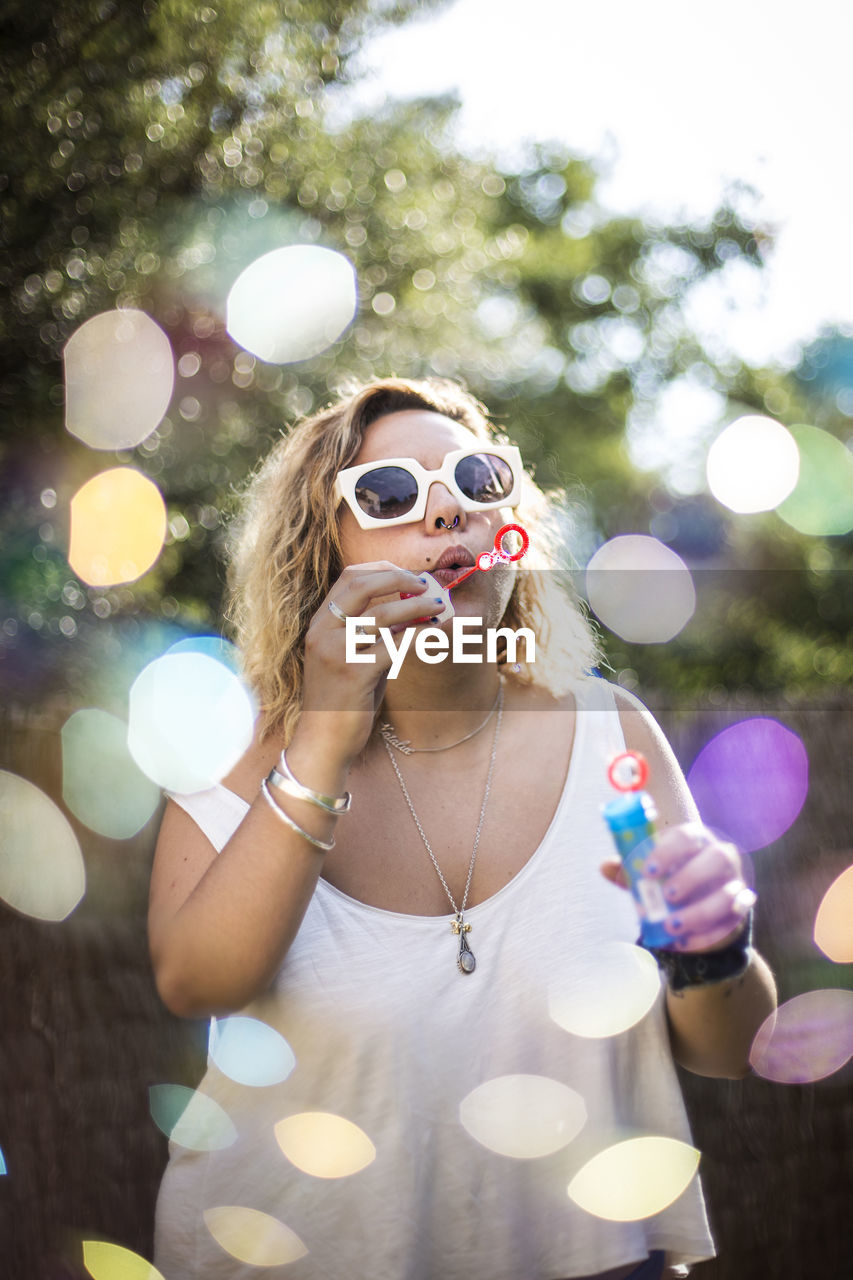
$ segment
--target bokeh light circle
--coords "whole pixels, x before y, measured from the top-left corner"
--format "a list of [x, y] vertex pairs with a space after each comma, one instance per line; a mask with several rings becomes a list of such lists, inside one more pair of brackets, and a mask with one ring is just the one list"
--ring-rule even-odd
[[0, 1149], [0, 1176], [6, 1175], [8, 1171], [4, 1155], [2, 1149]]
[[141, 770], [155, 783], [175, 793], [191, 793], [211, 787], [230, 771], [246, 750], [252, 738], [255, 709], [250, 694], [238, 677], [219, 661], [200, 653], [180, 653], [160, 657], [143, 669], [130, 689], [128, 743], [129, 751]]
[[611, 1221], [636, 1221], [661, 1212], [681, 1195], [695, 1175], [701, 1154], [690, 1145], [674, 1139], [658, 1136], [643, 1136], [622, 1141], [601, 1151], [583, 1166], [569, 1184], [568, 1195], [579, 1207], [596, 1216]]
[[644, 535], [622, 535], [607, 542], [594, 553], [586, 568], [586, 593], [590, 606], [603, 624], [629, 642], [646, 644], [666, 642], [678, 634], [692, 617], [696, 603], [695, 589], [689, 569], [680, 557], [657, 539]]
[[580, 963], [570, 975], [556, 980], [549, 992], [548, 1003], [550, 1017], [567, 1032], [586, 1038], [605, 1038], [622, 1033], [640, 1021], [654, 1005], [661, 991], [660, 973], [655, 959], [647, 950], [629, 943], [615, 942], [598, 947], [594, 956]]
[[102, 1241], [84, 1240], [82, 1244], [84, 1265], [94, 1280], [165, 1280], [161, 1272], [141, 1256], [132, 1251], [121, 1246]]
[[842, 989], [826, 989], [806, 992], [785, 1002], [765, 1020], [754, 1039], [749, 1056], [750, 1066], [759, 1076], [779, 1083], [802, 1084], [824, 1079], [838, 1070], [853, 1056], [853, 992]]
[[303, 1172], [318, 1178], [333, 1179], [347, 1177], [359, 1172], [373, 1162], [376, 1156], [376, 1148], [366, 1133], [350, 1120], [335, 1114], [320, 1112], [305, 1112], [284, 1118], [274, 1126], [275, 1137], [282, 1152], [292, 1164]]
[[85, 868], [79, 843], [68, 821], [56, 805], [37, 786], [14, 774], [0, 770], [0, 841], [3, 845], [0, 860], [0, 898], [17, 911], [34, 918], [47, 921], [62, 921], [73, 911], [83, 896], [86, 884]]
[[530, 1074], [498, 1076], [478, 1086], [463, 1099], [459, 1108], [460, 1122], [471, 1137], [491, 1151], [516, 1159], [533, 1159], [552, 1154], [571, 1142], [587, 1121], [586, 1106], [581, 1096], [564, 1084], [548, 1077]]
[[160, 556], [167, 530], [167, 515], [162, 496], [155, 483], [132, 468], [122, 467], [102, 472], [83, 485], [71, 500], [69, 564], [78, 576], [90, 586], [109, 586], [134, 581], [147, 571]]
[[289, 363], [305, 360], [321, 353], [337, 339], [354, 318], [357, 300], [356, 279], [353, 266], [344, 255], [317, 245], [294, 245], [275, 250], [256, 260], [240, 274], [228, 295], [226, 327], [234, 341], [260, 359], [272, 363]]
[[794, 732], [774, 719], [758, 717], [741, 721], [720, 732], [702, 748], [688, 772], [687, 781], [705, 824], [721, 831], [744, 852], [751, 852], [772, 843], [787, 831], [800, 813], [808, 792], [808, 756], [802, 742]]
[[308, 1250], [296, 1234], [277, 1218], [255, 1209], [243, 1206], [215, 1206], [204, 1210], [203, 1217], [210, 1234], [223, 1250], [240, 1261], [252, 1266], [263, 1267], [283, 1266], [305, 1256]]
[[798, 425], [790, 428], [800, 453], [800, 468], [798, 482], [792, 493], [777, 508], [778, 515], [787, 523], [800, 532], [816, 536], [840, 536], [853, 530], [853, 453], [836, 437], [814, 426]]
[[155, 430], [166, 412], [173, 392], [175, 371], [171, 346], [165, 332], [146, 314], [140, 310], [127, 309], [102, 313], [88, 320], [75, 331], [64, 347], [66, 428], [69, 432], [93, 449], [117, 450], [135, 447]]
[[815, 918], [814, 941], [823, 953], [831, 960], [837, 963], [853, 963], [853, 866], [850, 866], [835, 879], [824, 895]]
[[736, 513], [752, 513], [773, 509], [789, 495], [795, 487], [799, 471], [799, 452], [793, 436], [783, 425], [773, 419], [759, 415], [747, 415], [739, 418], [724, 429], [714, 441], [708, 453], [706, 469], [709, 488], [717, 500]]
[[237, 1083], [253, 1087], [263, 1087], [281, 1082], [287, 1078], [295, 1066], [295, 1057], [289, 1044], [276, 1030], [260, 1020], [243, 1014], [211, 1021], [209, 1039], [209, 1056], [221, 1072]]
[[63, 726], [61, 733], [62, 759], [62, 794], [65, 805], [82, 823], [99, 834], [116, 839], [126, 839], [136, 834], [152, 817], [160, 801], [160, 789], [144, 775], [131, 757], [127, 744], [127, 724], [101, 709], [82, 709], [72, 714]]
[[221, 663], [234, 672], [239, 674], [241, 667], [239, 651], [235, 645], [221, 636], [215, 635], [198, 635], [186, 637], [172, 644], [166, 652], [167, 654], [192, 653], [204, 654]]
[[175, 1084], [161, 1084], [149, 1086], [149, 1108], [154, 1122], [171, 1141], [188, 1149], [203, 1151], [221, 1150], [233, 1144], [237, 1136], [236, 1128], [230, 1117], [216, 1101], [198, 1090]]

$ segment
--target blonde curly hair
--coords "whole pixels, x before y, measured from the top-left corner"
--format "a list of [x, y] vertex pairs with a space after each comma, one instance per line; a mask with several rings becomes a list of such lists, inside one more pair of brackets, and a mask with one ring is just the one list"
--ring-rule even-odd
[[[343, 569], [343, 563], [334, 490], [337, 472], [353, 463], [368, 427], [381, 416], [406, 409], [427, 409], [457, 420], [484, 442], [510, 442], [491, 422], [484, 406], [452, 380], [434, 378], [419, 380], [389, 378], [368, 382], [297, 425], [275, 445], [245, 489], [242, 512], [232, 525], [226, 616], [242, 654], [244, 674], [256, 694], [264, 716], [263, 738], [279, 732], [289, 743], [298, 721], [302, 699], [304, 642], [309, 623]], [[563, 692], [599, 661], [596, 634], [563, 574], [519, 572], [501, 626], [532, 628], [537, 639], [536, 663], [505, 666], [507, 676], [522, 683], [543, 685], [556, 695]], [[563, 535], [557, 519], [560, 495], [546, 496], [525, 472], [521, 500], [513, 516], [530, 533], [530, 550], [525, 560], [525, 570], [558, 570]]]

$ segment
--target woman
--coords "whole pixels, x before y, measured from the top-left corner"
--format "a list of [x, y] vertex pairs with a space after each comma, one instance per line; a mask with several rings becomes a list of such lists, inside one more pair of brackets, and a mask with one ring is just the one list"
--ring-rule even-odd
[[[569, 1280], [658, 1276], [713, 1254], [697, 1178], [671, 1206], [641, 1221], [611, 1221], [579, 1207], [566, 1193], [571, 1179], [590, 1157], [627, 1134], [690, 1138], [672, 1059], [704, 1075], [742, 1077], [753, 1034], [775, 1003], [772, 976], [747, 942], [749, 894], [737, 853], [702, 828], [671, 750], [637, 700], [585, 673], [595, 662], [594, 643], [578, 608], [533, 569], [554, 565], [545, 501], [475, 401], [451, 383], [373, 382], [296, 428], [275, 450], [254, 482], [234, 566], [234, 614], [249, 678], [263, 707], [254, 743], [221, 787], [168, 804], [151, 881], [150, 940], [158, 988], [170, 1010], [191, 1017], [247, 1013], [282, 1033], [296, 1062], [285, 1081], [260, 1088], [234, 1082], [212, 1060], [201, 1088], [227, 1110], [239, 1135], [226, 1149], [201, 1154], [174, 1146], [158, 1204], [156, 1264], [170, 1280], [248, 1277], [257, 1270], [217, 1244], [217, 1209], [237, 1205], [267, 1213], [293, 1232], [291, 1255], [267, 1272], [300, 1280]], [[552, 1015], [567, 991], [592, 986], [615, 941], [635, 942], [638, 920], [600, 814], [608, 758], [626, 745], [646, 754], [660, 816], [656, 874], [674, 907], [671, 983], [634, 1027], [595, 1039], [568, 1032]], [[384, 642], [359, 650], [376, 661], [346, 661], [347, 618], [370, 618], [396, 636], [436, 614], [440, 600], [421, 578], [431, 572], [444, 587], [493, 546], [497, 529], [513, 520], [531, 533], [527, 561], [472, 574], [451, 595], [457, 616], [536, 632], [535, 662], [428, 662], [411, 648], [394, 680]], [[532, 1104], [543, 1080], [576, 1110], [535, 1150]], [[358, 1125], [362, 1168], [335, 1167], [327, 1115]], [[479, 1105], [496, 1090], [506, 1101], [495, 1140]], [[309, 1126], [307, 1171], [288, 1138], [295, 1125]]]

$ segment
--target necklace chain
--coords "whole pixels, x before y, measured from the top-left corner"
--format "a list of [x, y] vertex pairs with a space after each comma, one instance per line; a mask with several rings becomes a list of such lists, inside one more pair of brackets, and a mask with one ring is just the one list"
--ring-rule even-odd
[[409, 755], [415, 753], [434, 753], [451, 749], [469, 740], [481, 732], [486, 726], [494, 713], [502, 694], [502, 686], [500, 686], [496, 697], [486, 717], [479, 726], [455, 742], [437, 747], [418, 748], [412, 747], [410, 740], [400, 740], [396, 735], [392, 725], [388, 722], [383, 722], [379, 727], [378, 731], [387, 747], [392, 746], [404, 754]]
[[427, 851], [459, 923], [465, 911], [487, 805], [490, 793], [497, 752], [497, 748], [501, 725], [503, 706], [503, 687], [501, 684], [496, 701], [497, 711], [497, 718], [484, 794], [461, 905], [457, 905], [432, 849], [416, 812], [407, 788], [388, 741], [383, 739], [386, 750], [401, 787], [405, 799]]

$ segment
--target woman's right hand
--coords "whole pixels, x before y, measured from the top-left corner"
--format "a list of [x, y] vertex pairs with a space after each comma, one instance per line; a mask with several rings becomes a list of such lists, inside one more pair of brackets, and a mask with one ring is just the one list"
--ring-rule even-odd
[[[392, 658], [378, 634], [381, 626], [401, 631], [426, 615], [431, 616], [438, 604], [418, 598], [429, 589], [414, 574], [386, 560], [346, 566], [313, 618], [306, 633], [303, 676], [303, 707], [297, 731], [310, 729], [313, 738], [319, 737], [347, 766], [364, 747], [372, 730], [376, 712], [382, 700]], [[346, 662], [346, 624], [328, 608], [330, 600], [349, 618], [372, 618], [377, 640], [372, 646], [359, 642], [358, 654], [375, 659], [371, 662]], [[411, 598], [401, 599], [401, 593], [411, 593]]]

